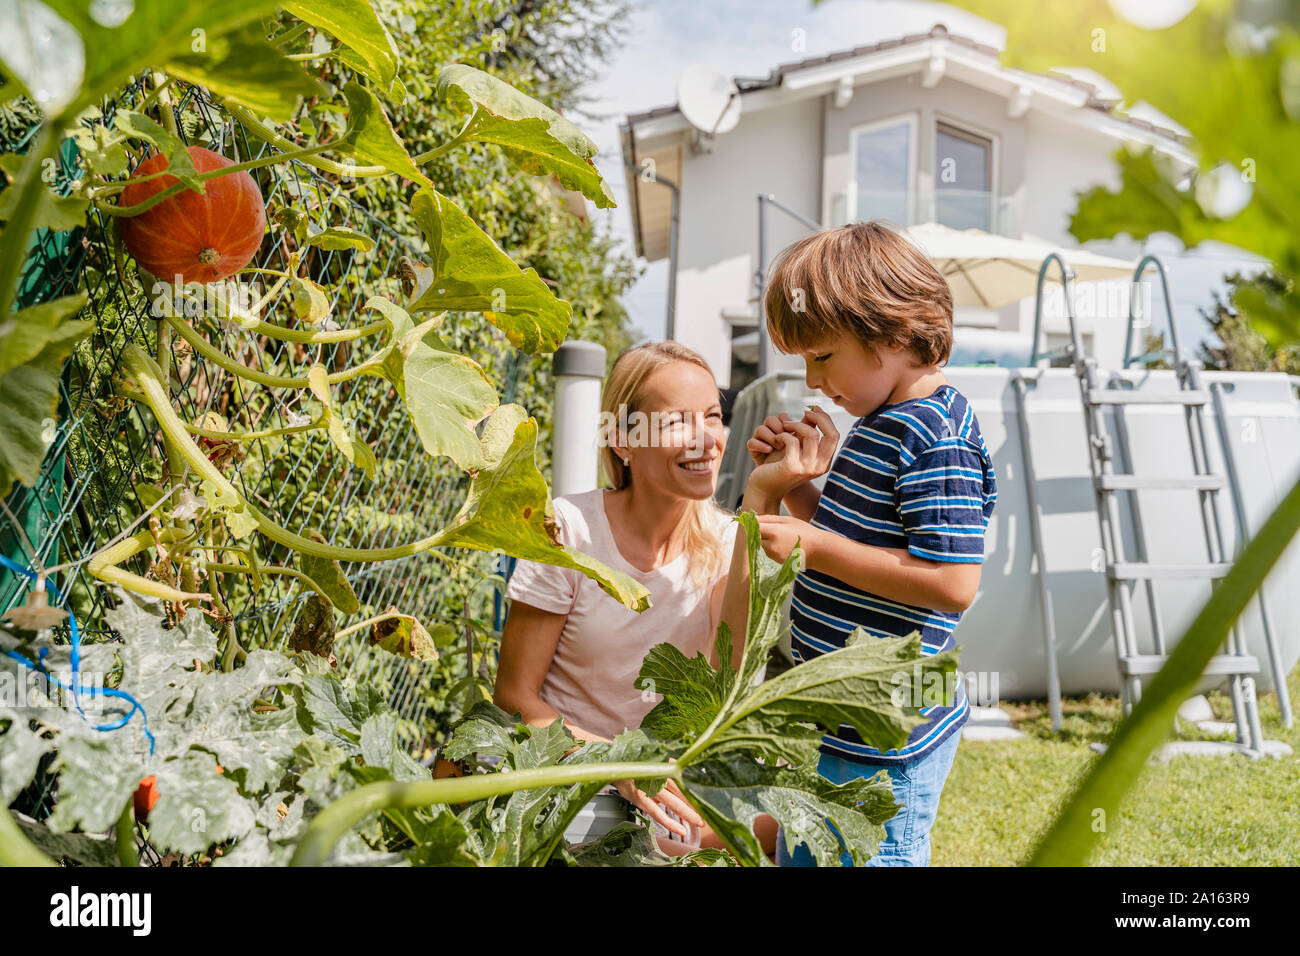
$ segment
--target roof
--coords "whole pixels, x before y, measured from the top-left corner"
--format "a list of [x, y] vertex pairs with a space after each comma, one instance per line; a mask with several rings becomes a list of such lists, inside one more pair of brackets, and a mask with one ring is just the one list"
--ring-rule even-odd
[[[916, 33], [779, 65], [765, 77], [736, 77], [732, 80], [742, 95], [784, 87], [810, 87], [819, 80], [799, 75], [837, 63], [876, 53], [939, 41], [968, 50], [987, 61], [979, 66], [980, 71], [997, 71], [1002, 77], [1032, 85], [1037, 91], [1051, 90], [1049, 99], [1068, 102], [1068, 106], [1085, 110], [1100, 123], [1120, 123], [1172, 150], [1185, 152], [1192, 139], [1182, 132], [1115, 110], [1120, 101], [1084, 79], [1054, 70], [1043, 73], [1032, 73], [1005, 66], [1000, 62], [1001, 50], [968, 37], [950, 33], [945, 25], [937, 23], [926, 33]], [[638, 145], [636, 127], [657, 119], [677, 115], [683, 123], [677, 103], [627, 115], [620, 127], [625, 177], [629, 185], [630, 206], [637, 255], [646, 256], [645, 237], [667, 235], [668, 196], [660, 194], [663, 190], [648, 191], [643, 199], [637, 163], [645, 158]], [[664, 176], [670, 170], [679, 175], [683, 157], [675, 150], [656, 155], [657, 177], [677, 185], [677, 176]], [[866, 61], [853, 75], [873, 72], [873, 65]], [[665, 253], [657, 247], [649, 258], [659, 258]], [[651, 245], [661, 246], [658, 238]]]
[[[764, 78], [734, 78], [741, 94], [781, 85], [785, 77], [793, 73], [867, 54], [943, 38], [952, 43], [984, 54], [999, 62], [1001, 51], [997, 48], [960, 35], [950, 33], [944, 24], [938, 22], [926, 33], [911, 34], [820, 56], [778, 65]], [[1085, 93], [1089, 98], [1085, 105], [1136, 126], [1164, 136], [1177, 143], [1187, 144], [1190, 139], [1176, 131], [1142, 119], [1112, 112], [1118, 101], [1102, 94], [1096, 85], [1059, 71], [1048, 71], [1042, 74], [1025, 74], [1035, 76], [1044, 76]], [[642, 121], [672, 114], [679, 110], [676, 103], [627, 115], [625, 123], [630, 126]], [[999, 67], [1010, 72], [1025, 72], [1006, 67], [998, 62]]]

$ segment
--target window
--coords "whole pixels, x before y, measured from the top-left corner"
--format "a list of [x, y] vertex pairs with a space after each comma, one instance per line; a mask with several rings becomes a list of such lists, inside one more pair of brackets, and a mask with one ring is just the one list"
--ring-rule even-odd
[[936, 130], [935, 199], [937, 222], [956, 229], [974, 228], [994, 232], [992, 165], [992, 140], [944, 123], [939, 123]]
[[902, 227], [914, 224], [912, 214], [915, 166], [916, 117], [910, 115], [890, 119], [856, 128], [850, 134], [853, 179], [850, 184], [850, 221], [866, 221], [882, 217]]

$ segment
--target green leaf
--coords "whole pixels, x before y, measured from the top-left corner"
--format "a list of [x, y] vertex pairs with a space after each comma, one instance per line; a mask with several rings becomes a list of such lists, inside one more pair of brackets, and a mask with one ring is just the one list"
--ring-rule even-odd
[[213, 844], [241, 837], [250, 832], [255, 824], [253, 810], [241, 795], [234, 781], [215, 771], [215, 763], [209, 755], [191, 752], [179, 759], [162, 764], [157, 770], [158, 803], [150, 813], [149, 837], [155, 847], [183, 854], [201, 853]]
[[683, 773], [683, 788], [708, 824], [747, 865], [757, 866], [770, 865], [752, 828], [758, 816], [765, 813], [776, 819], [783, 829], [789, 850], [805, 842], [820, 867], [838, 867], [841, 852], [847, 848], [858, 866], [878, 851], [879, 844], [886, 836], [883, 823], [894, 816], [901, 805], [895, 804], [888, 771], [840, 785], [833, 784], [814, 772], [761, 764], [744, 754], [727, 758], [688, 766]]
[[307, 244], [316, 246], [328, 251], [355, 249], [363, 252], [368, 251], [374, 246], [374, 240], [363, 233], [342, 227], [328, 227], [321, 229], [308, 220], [305, 226], [306, 231], [304, 240]]
[[308, 675], [296, 693], [299, 697], [300, 711], [304, 711], [304, 730], [313, 737], [340, 746], [346, 754], [360, 754], [360, 739], [362, 726], [369, 717], [386, 707], [381, 691], [372, 685], [346, 686], [336, 675]]
[[430, 780], [430, 771], [416, 761], [398, 738], [396, 716], [388, 711], [370, 716], [362, 726], [360, 743], [362, 758], [367, 766], [378, 767], [388, 771], [393, 780]]
[[649, 606], [649, 591], [629, 575], [611, 568], [583, 553], [559, 543], [549, 491], [535, 461], [537, 425], [519, 405], [507, 405], [499, 408], [485, 424], [482, 442], [484, 464], [474, 476], [466, 499], [456, 516], [437, 537], [437, 545], [503, 552], [514, 556], [581, 571], [623, 605], [639, 612]]
[[127, 110], [118, 110], [114, 115], [113, 126], [130, 138], [142, 139], [154, 145], [160, 153], [167, 157], [166, 172], [197, 192], [204, 193], [204, 184], [198, 177], [197, 171], [184, 141], [173, 135], [162, 126], [143, 114]]
[[353, 81], [345, 89], [348, 106], [349, 133], [345, 139], [355, 156], [365, 163], [380, 165], [421, 186], [432, 189], [433, 184], [414, 163], [393, 128], [379, 101], [372, 92]]
[[903, 747], [912, 729], [926, 722], [919, 705], [952, 705], [959, 648], [926, 656], [917, 631], [905, 638], [877, 638], [858, 628], [849, 637], [844, 648], [807, 661], [756, 687], [728, 710], [725, 720], [705, 750], [711, 753], [742, 746], [801, 765], [815, 758], [818, 733], [798, 731], [799, 723], [815, 724], [833, 731], [847, 724], [872, 746], [883, 751]]
[[284, 3], [285, 9], [302, 20], [326, 31], [357, 55], [344, 60], [365, 75], [378, 86], [387, 90], [393, 88], [400, 60], [397, 46], [368, 0], [333, 0], [329, 4], [294, 2]]
[[[70, 101], [53, 110], [71, 118], [125, 83], [130, 76], [179, 56], [194, 54], [198, 45], [210, 47], [219, 38], [277, 9], [276, 0], [135, 0], [130, 7], [114, 8], [125, 13], [125, 17], [105, 17], [100, 6], [79, 0], [46, 0], [47, 5], [76, 30], [86, 55], [83, 80]], [[70, 58], [72, 52], [61, 52], [61, 57]]]
[[474, 109], [473, 115], [458, 138], [497, 144], [519, 168], [531, 174], [554, 173], [565, 187], [579, 191], [601, 208], [613, 208], [617, 202], [591, 159], [598, 153], [598, 146], [573, 124], [548, 107], [488, 73], [463, 64], [454, 64], [443, 69], [438, 76], [438, 92], [463, 109]]
[[296, 618], [287, 645], [292, 651], [309, 653], [327, 659], [332, 652], [336, 637], [337, 628], [334, 616], [334, 606], [314, 592], [309, 594]]
[[173, 58], [165, 64], [164, 71], [182, 80], [205, 88], [216, 94], [241, 104], [272, 120], [283, 122], [291, 118], [300, 99], [327, 95], [326, 87], [317, 79], [309, 75], [295, 62], [287, 59], [267, 42], [260, 28], [251, 24], [238, 31], [206, 41], [202, 49]]
[[[7, 808], [30, 782], [36, 773], [41, 758], [53, 748], [53, 742], [42, 738], [41, 734], [28, 729], [26, 722], [16, 715], [11, 720], [9, 728], [0, 738], [0, 803]], [[5, 686], [14, 671], [1, 671], [0, 686]], [[22, 686], [16, 682], [8, 685], [10, 689]], [[0, 717], [6, 716], [6, 712], [0, 708]]]
[[395, 388], [406, 405], [423, 446], [430, 455], [449, 457], [464, 469], [481, 467], [483, 458], [475, 426], [498, 405], [497, 393], [481, 367], [469, 358], [454, 351], [433, 331], [440, 319], [436, 317], [416, 326], [408, 313], [387, 299], [376, 296], [367, 300], [366, 307], [376, 309], [388, 320], [391, 328], [391, 351], [383, 364], [375, 367], [373, 373], [387, 379]]
[[572, 313], [571, 304], [556, 297], [532, 268], [522, 271], [462, 209], [432, 188], [421, 189], [411, 201], [411, 211], [429, 246], [433, 281], [410, 307], [412, 311], [481, 311], [490, 322], [502, 329], [515, 347], [531, 353], [554, 351], [565, 337]]
[[329, 299], [323, 288], [312, 280], [295, 274], [289, 281], [289, 289], [295, 314], [300, 320], [309, 324], [318, 324], [329, 316], [330, 308]]
[[124, 760], [120, 748], [113, 739], [101, 734], [97, 737], [62, 735], [54, 767], [58, 770], [60, 783], [59, 799], [47, 823], [53, 833], [66, 832], [78, 826], [84, 831], [105, 831], [113, 826], [138, 787], [143, 776], [140, 765]]
[[[328, 434], [334, 444], [352, 464], [362, 469], [368, 478], [374, 480], [377, 462], [370, 447], [354, 435], [350, 421], [344, 419], [333, 406], [326, 367], [315, 363], [308, 371], [309, 386], [312, 392], [324, 405]], [[356, 613], [354, 609], [344, 613]]]
[[[71, 230], [84, 224], [89, 204], [86, 199], [74, 196], [58, 196], [52, 188], [44, 190], [31, 228], [36, 229], [46, 228], [58, 232]], [[20, 154], [7, 153], [0, 157], [0, 166], [11, 184], [16, 183], [25, 157]], [[13, 214], [19, 194], [19, 190], [7, 187], [0, 195], [0, 222], [8, 221]]]
[[6, 411], [0, 418], [0, 495], [7, 494], [16, 480], [31, 488], [36, 483], [46, 451], [54, 438], [59, 399], [59, 380], [64, 363], [76, 342], [90, 334], [94, 327], [90, 321], [64, 321], [86, 305], [85, 294], [77, 294], [21, 310], [0, 321], [0, 399], [0, 406]]
[[369, 643], [400, 657], [427, 662], [437, 660], [438, 654], [433, 639], [417, 618], [410, 615], [396, 613], [392, 607], [386, 612], [395, 615], [372, 624]]
[[87, 866], [100, 867], [111, 867], [119, 865], [116, 846], [112, 839], [103, 834], [54, 833], [46, 827], [20, 814], [14, 814], [15, 819], [25, 835], [40, 849], [55, 859], [70, 859]]
[[[353, 615], [359, 612], [360, 607], [358, 598], [337, 560], [319, 557], [303, 552], [297, 552], [297, 561], [299, 569], [310, 578], [328, 597], [333, 606], [345, 615]], [[311, 539], [322, 544], [326, 543], [324, 537], [317, 532], [311, 531], [307, 533]]]

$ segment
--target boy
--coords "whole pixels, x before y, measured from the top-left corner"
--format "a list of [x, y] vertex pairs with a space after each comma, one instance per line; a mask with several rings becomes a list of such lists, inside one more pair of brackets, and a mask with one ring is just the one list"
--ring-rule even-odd
[[[755, 463], [741, 508], [757, 513], [764, 551], [783, 561], [799, 539], [807, 561], [794, 586], [791, 610], [791, 643], [798, 662], [840, 648], [856, 626], [883, 637], [905, 636], [919, 629], [926, 655], [955, 647], [954, 628], [976, 595], [983, 558], [983, 536], [996, 498], [995, 473], [972, 409], [941, 373], [952, 344], [952, 298], [947, 282], [910, 240], [872, 221], [818, 233], [786, 247], [774, 267], [766, 297], [769, 333], [776, 348], [805, 358], [807, 383], [858, 417], [837, 456], [839, 435], [826, 412], [812, 406], [801, 422], [784, 415], [769, 417], [747, 444]], [[886, 824], [887, 837], [867, 866], [927, 866], [930, 858], [930, 830], [969, 710], [963, 685], [958, 680], [953, 706], [921, 708], [927, 722], [913, 730], [903, 748], [880, 753], [846, 725], [824, 736], [817, 771], [837, 784], [887, 768], [901, 812]], [[743, 623], [740, 586], [748, 577], [741, 547], [735, 548], [725, 618]], [[816, 865], [802, 843], [791, 859], [781, 834], [776, 861], [783, 865]], [[810, 482], [830, 469], [822, 492]]]

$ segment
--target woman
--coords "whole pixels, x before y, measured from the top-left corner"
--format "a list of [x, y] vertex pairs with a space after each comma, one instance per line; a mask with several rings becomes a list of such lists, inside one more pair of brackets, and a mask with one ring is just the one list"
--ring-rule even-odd
[[[608, 741], [626, 729], [636, 728], [658, 700], [651, 689], [636, 686], [642, 660], [654, 645], [670, 641], [690, 658], [701, 652], [716, 666], [714, 643], [738, 524], [712, 502], [726, 437], [716, 381], [707, 363], [696, 352], [673, 341], [640, 346], [621, 354], [602, 390], [603, 419], [619, 424], [601, 435], [600, 462], [611, 488], [555, 498], [555, 516], [562, 542], [632, 576], [651, 591], [651, 607], [639, 614], [624, 607], [579, 571], [520, 560], [506, 590], [512, 603], [504, 629], [495, 694], [496, 705], [536, 726], [562, 719], [577, 739]], [[628, 780], [616, 783], [617, 791], [672, 835], [660, 837], [660, 846], [669, 854], [690, 850], [688, 826], [704, 827], [703, 821], [671, 780], [651, 799]], [[703, 844], [721, 846], [710, 833]]]

